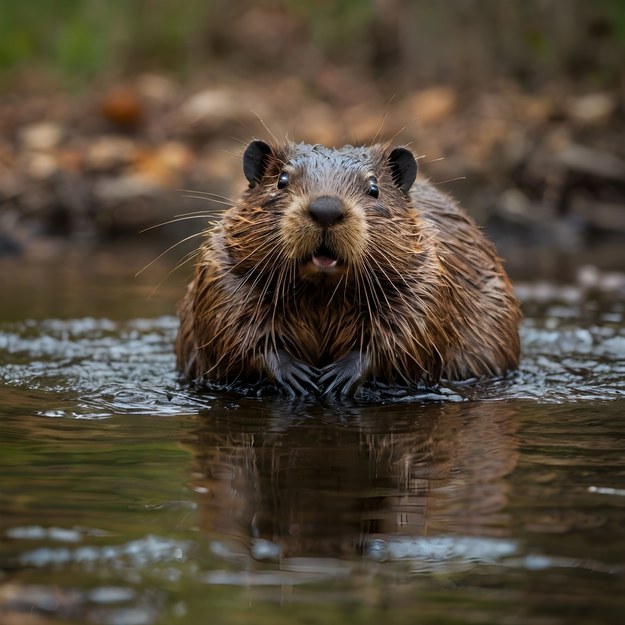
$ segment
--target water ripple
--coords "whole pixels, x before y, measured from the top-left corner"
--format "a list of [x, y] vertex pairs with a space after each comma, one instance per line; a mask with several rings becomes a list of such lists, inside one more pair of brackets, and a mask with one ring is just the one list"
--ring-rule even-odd
[[[195, 395], [176, 378], [173, 345], [178, 323], [175, 317], [165, 316], [152, 319], [137, 319], [123, 323], [89, 317], [80, 319], [33, 321], [0, 325], [0, 353], [3, 363], [0, 373], [0, 380], [4, 385], [24, 391], [23, 401], [27, 402], [27, 396], [48, 395], [48, 407], [37, 414], [52, 417], [100, 418], [115, 414], [180, 414], [205, 408], [212, 398]], [[576, 308], [553, 304], [541, 314], [525, 319], [522, 330], [523, 355], [520, 370], [507, 379], [471, 385], [459, 385], [453, 389], [463, 398], [532, 400], [552, 403], [617, 399], [625, 396], [625, 331], [621, 309], [603, 311], [591, 322], [584, 324], [571, 321], [581, 315]], [[411, 397], [398, 396], [395, 400], [404, 402]]]

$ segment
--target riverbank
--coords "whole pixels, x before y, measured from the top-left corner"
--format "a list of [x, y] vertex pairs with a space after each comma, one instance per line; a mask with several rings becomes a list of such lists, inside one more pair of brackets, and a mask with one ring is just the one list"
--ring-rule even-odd
[[[438, 85], [401, 93], [390, 100], [371, 83], [363, 84], [346, 76], [327, 76], [322, 90], [312, 91], [294, 77], [269, 82], [235, 81], [185, 86], [163, 75], [147, 74], [116, 84], [96, 85], [88, 91], [73, 95], [43, 81], [32, 80], [7, 91], [0, 99], [0, 253], [37, 255], [42, 247], [137, 237], [141, 231], [190, 212], [219, 213], [226, 198], [236, 197], [245, 186], [239, 157], [250, 138], [285, 138], [329, 145], [387, 140], [410, 146], [420, 157], [420, 173], [455, 195], [497, 242], [503, 254], [526, 245], [582, 253], [604, 245], [625, 243], [625, 95], [615, 91], [577, 91], [570, 85], [557, 85], [542, 93], [528, 93], [509, 83], [493, 84], [488, 91]], [[205, 222], [190, 218], [149, 232], [173, 242], [198, 231]]]

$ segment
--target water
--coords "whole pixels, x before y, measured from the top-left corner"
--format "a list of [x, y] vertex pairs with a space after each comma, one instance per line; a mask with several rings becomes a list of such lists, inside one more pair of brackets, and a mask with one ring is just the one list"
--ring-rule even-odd
[[336, 406], [193, 392], [175, 378], [172, 344], [176, 331], [175, 302], [182, 292], [181, 277], [149, 293], [166, 272], [161, 265], [135, 279], [131, 275], [146, 262], [142, 255], [97, 255], [32, 266], [3, 263], [0, 276], [0, 622], [26, 624], [100, 623], [108, 625], [231, 623], [622, 623], [625, 616], [625, 315], [623, 292], [530, 283], [518, 286], [527, 310], [523, 330], [524, 356], [520, 372], [508, 380], [452, 389], [463, 401], [419, 402], [405, 398], [382, 404], [358, 402]]

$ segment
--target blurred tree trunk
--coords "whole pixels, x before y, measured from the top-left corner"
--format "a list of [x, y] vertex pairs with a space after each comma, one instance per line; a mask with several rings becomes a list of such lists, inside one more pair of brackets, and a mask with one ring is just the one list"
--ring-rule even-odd
[[427, 0], [372, 0], [374, 18], [369, 26], [368, 51], [371, 67], [376, 77], [413, 87], [434, 81], [452, 82], [458, 86], [478, 84], [501, 77], [517, 80], [530, 85], [558, 76], [574, 78], [595, 73], [619, 73], [614, 56], [615, 46], [620, 45], [619, 16], [625, 24], [625, 1], [620, 9], [610, 0], [599, 0], [595, 3], [585, 3], [580, 0], [535, 0], [524, 2], [493, 0], [448, 0], [438, 3]]

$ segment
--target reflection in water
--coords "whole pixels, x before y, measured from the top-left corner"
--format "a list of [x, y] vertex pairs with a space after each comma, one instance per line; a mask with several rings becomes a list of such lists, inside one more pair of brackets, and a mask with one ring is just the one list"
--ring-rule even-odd
[[250, 543], [253, 557], [271, 560], [292, 556], [347, 557], [362, 554], [376, 560], [407, 557], [421, 557], [429, 550], [435, 559], [437, 548], [450, 556], [480, 549], [478, 543], [425, 542], [414, 539], [447, 536], [505, 538], [510, 522], [506, 512], [507, 483], [503, 478], [514, 469], [517, 458], [515, 431], [517, 426], [515, 407], [497, 402], [467, 402], [404, 408], [393, 406], [355, 408], [347, 420], [358, 420], [358, 426], [328, 419], [328, 412], [313, 406], [295, 418], [276, 402], [262, 424], [258, 420], [241, 418], [245, 403], [233, 418], [214, 417], [208, 412], [192, 444], [198, 472], [194, 486], [200, 502], [203, 529], [221, 540], [226, 536], [239, 548]]

